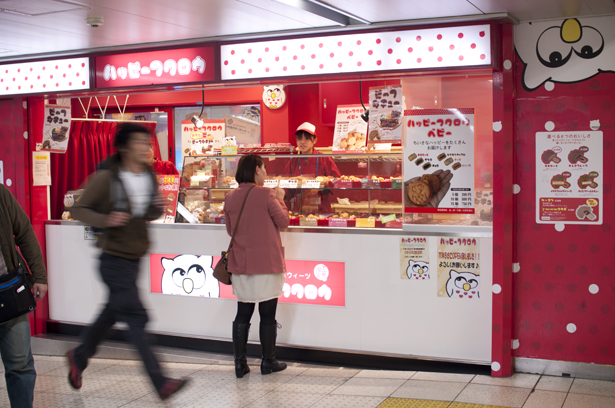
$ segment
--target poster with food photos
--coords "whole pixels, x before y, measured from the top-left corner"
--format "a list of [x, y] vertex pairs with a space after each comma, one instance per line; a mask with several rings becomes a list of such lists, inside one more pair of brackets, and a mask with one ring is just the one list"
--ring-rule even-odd
[[58, 153], [65, 153], [67, 148], [70, 134], [71, 118], [71, 106], [53, 105], [46, 104], [44, 110], [43, 132], [42, 145], [40, 150]]
[[405, 213], [462, 213], [471, 214], [475, 213], [474, 202], [474, 173], [475, 169], [474, 158], [474, 108], [465, 109], [433, 109], [405, 110], [404, 115], [405, 136], [404, 145], [404, 187], [403, 192]]
[[158, 175], [158, 189], [160, 193], [165, 200], [164, 212], [159, 222], [164, 223], [174, 223], [177, 207], [177, 200], [179, 191], [180, 177], [175, 175]]
[[480, 255], [479, 251], [480, 243], [480, 238], [438, 237], [437, 258], [437, 293], [438, 297], [458, 299], [462, 299], [475, 300], [479, 299], [480, 283]]
[[361, 116], [365, 111], [361, 105], [338, 105], [336, 113], [336, 119], [334, 131], [334, 136], [332, 150], [335, 153], [344, 153], [363, 152], [365, 151], [367, 136], [367, 124]]
[[372, 144], [383, 143], [389, 143], [400, 144], [402, 139], [403, 123], [402, 90], [400, 85], [393, 86], [369, 87], [370, 110], [369, 117], [368, 150], [374, 150], [377, 148]]
[[182, 120], [182, 126], [181, 143], [183, 156], [208, 155], [214, 154], [214, 150], [221, 150], [222, 141], [225, 136], [225, 121], [222, 119], [205, 119], [202, 127], [198, 128], [189, 120]]
[[400, 265], [401, 279], [418, 280], [430, 280], [429, 244], [429, 239], [426, 237], [404, 237], [400, 239]]
[[591, 224], [599, 225], [603, 223], [603, 187], [604, 183], [603, 160], [603, 133], [599, 131], [571, 131], [567, 132], [537, 132], [536, 137], [536, 223]]

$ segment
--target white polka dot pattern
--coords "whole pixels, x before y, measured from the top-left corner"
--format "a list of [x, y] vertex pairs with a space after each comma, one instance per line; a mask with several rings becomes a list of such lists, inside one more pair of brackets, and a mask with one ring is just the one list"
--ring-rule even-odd
[[221, 80], [248, 79], [267, 77], [280, 77], [321, 74], [334, 74], [356, 72], [477, 66], [491, 65], [491, 38], [489, 25], [474, 25], [469, 26], [373, 33], [368, 33], [268, 41], [226, 45], [221, 46]]

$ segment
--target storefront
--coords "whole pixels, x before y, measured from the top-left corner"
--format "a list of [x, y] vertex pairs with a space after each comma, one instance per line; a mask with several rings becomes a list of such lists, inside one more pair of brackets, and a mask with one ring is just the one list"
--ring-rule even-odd
[[[225, 193], [233, 188], [237, 154], [256, 153], [265, 157], [270, 178], [267, 185], [285, 187], [292, 226], [282, 234], [289, 272], [277, 319], [284, 325], [277, 338], [281, 346], [490, 366], [494, 377], [512, 374], [511, 335], [512, 273], [512, 161], [513, 52], [511, 23], [479, 22], [457, 26], [403, 27], [380, 31], [217, 44], [116, 55], [95, 55], [88, 58], [93, 82], [86, 90], [67, 90], [54, 105], [70, 107], [73, 147], [82, 129], [90, 129], [78, 140], [87, 145], [87, 135], [111, 135], [114, 122], [98, 120], [142, 116], [158, 134], [159, 158], [173, 161], [181, 176], [168, 180], [169, 211], [166, 218], [150, 226], [153, 244], [142, 266], [143, 299], [153, 318], [149, 328], [154, 333], [228, 341], [235, 310], [231, 288], [206, 279], [199, 288], [176, 283], [166, 272], [185, 263], [199, 263], [207, 272], [228, 243], [222, 208]], [[47, 221], [44, 230], [50, 287], [48, 320], [65, 324], [87, 325], [104, 299], [103, 288], [96, 279], [97, 252], [87, 228], [74, 221]], [[46, 203], [32, 215], [38, 220], [61, 218], [65, 192], [76, 189], [108, 150], [69, 148], [51, 156], [52, 187], [47, 201], [47, 187], [31, 186], [32, 203]], [[30, 97], [28, 107], [31, 150], [57, 150], [65, 140], [53, 122], [45, 133], [44, 115], [50, 109], [40, 97]], [[300, 161], [294, 153], [294, 130], [303, 122], [315, 124], [319, 154]], [[307, 171], [311, 159], [323, 171]], [[196, 127], [190, 117], [205, 119], [204, 125]]]

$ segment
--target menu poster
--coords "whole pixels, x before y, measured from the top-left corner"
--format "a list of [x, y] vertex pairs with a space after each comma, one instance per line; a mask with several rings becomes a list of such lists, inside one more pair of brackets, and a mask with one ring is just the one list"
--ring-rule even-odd
[[47, 152], [35, 151], [37, 152], [32, 152], [33, 173], [33, 186], [51, 186], [50, 165], [50, 154]]
[[44, 112], [43, 131], [42, 146], [41, 150], [59, 153], [65, 153], [68, 145], [70, 131], [71, 117], [71, 106], [49, 105], [45, 105]]
[[221, 149], [222, 140], [225, 135], [225, 121], [222, 119], [205, 119], [203, 127], [196, 128], [191, 120], [183, 120], [182, 125], [181, 148], [182, 146], [183, 156], [189, 156], [210, 154], [214, 154], [214, 149]]
[[404, 156], [404, 205], [406, 213], [474, 213], [474, 173], [475, 169], [474, 158], [474, 108], [465, 109], [440, 109], [408, 110], [404, 111], [405, 131]]
[[536, 223], [591, 224], [599, 225], [603, 223], [603, 186], [604, 182], [603, 161], [603, 133], [599, 131], [581, 131], [577, 132], [537, 132], [536, 137]]
[[161, 218], [161, 223], [174, 223], [177, 209], [177, 201], [180, 183], [180, 177], [175, 175], [158, 175], [158, 189], [160, 193], [165, 199], [165, 209], [162, 217]]
[[376, 144], [386, 142], [400, 144], [402, 137], [403, 108], [402, 105], [402, 89], [400, 85], [395, 86], [369, 87], [370, 111], [370, 116], [368, 140], [368, 150], [378, 150]]
[[438, 237], [437, 262], [437, 279], [438, 297], [475, 300], [479, 299], [480, 283], [480, 256], [479, 252], [480, 238], [464, 238]]
[[430, 280], [430, 274], [429, 251], [428, 237], [409, 237], [407, 238], [400, 238], [400, 263], [401, 279], [420, 280]]
[[361, 105], [339, 105], [337, 109], [333, 143], [332, 150], [335, 153], [342, 153], [363, 152], [365, 151], [367, 136], [367, 123], [360, 117], [365, 111]]
[[224, 117], [225, 125], [225, 134], [227, 137], [234, 136], [238, 144], [251, 145], [261, 144], [260, 132], [261, 128], [259, 123], [245, 118], [225, 115]]

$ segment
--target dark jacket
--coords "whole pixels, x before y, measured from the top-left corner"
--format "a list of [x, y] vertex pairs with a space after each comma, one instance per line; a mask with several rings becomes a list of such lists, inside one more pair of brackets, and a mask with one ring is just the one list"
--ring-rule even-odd
[[[119, 178], [120, 162], [119, 156], [117, 154], [110, 157], [105, 163], [105, 168], [98, 171], [88, 180], [86, 189], [71, 211], [73, 218], [103, 231], [97, 244], [105, 253], [127, 259], [139, 259], [146, 253], [149, 246], [149, 240], [147, 230], [147, 221], [157, 219], [161, 215], [163, 210], [154, 206], [151, 200], [148, 209], [143, 217], [132, 217], [126, 225], [113, 228], [106, 228], [106, 217], [112, 211], [131, 212], [130, 205], [124, 186]], [[151, 177], [152, 183], [152, 199], [158, 194], [157, 187], [158, 181], [149, 167], [147, 170]]]
[[9, 273], [18, 266], [18, 256], [15, 247], [17, 245], [33, 275], [28, 275], [28, 280], [30, 284], [36, 283], [47, 284], [47, 276], [42, 253], [39, 243], [27, 215], [20, 206], [16, 199], [4, 185], [0, 184], [0, 247]]

